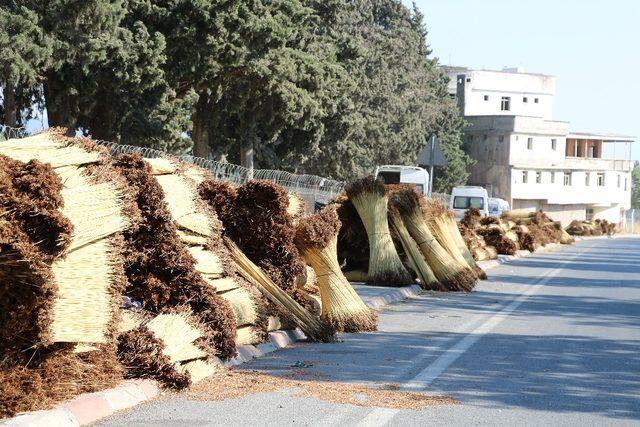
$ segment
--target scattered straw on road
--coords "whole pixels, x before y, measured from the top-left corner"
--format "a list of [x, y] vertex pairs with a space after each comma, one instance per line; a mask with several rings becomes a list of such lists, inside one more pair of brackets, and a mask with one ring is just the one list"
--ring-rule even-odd
[[221, 400], [238, 398], [253, 394], [292, 390], [295, 395], [302, 397], [313, 397], [326, 401], [339, 404], [348, 404], [365, 407], [377, 407], [418, 410], [429, 406], [458, 404], [457, 401], [448, 396], [440, 395], [432, 396], [417, 392], [398, 390], [398, 386], [394, 384], [387, 384], [380, 388], [374, 388], [361, 385], [336, 382], [319, 381], [294, 375], [284, 376], [275, 376], [253, 371], [225, 371], [214, 375], [198, 384], [187, 392], [187, 397], [199, 400]]

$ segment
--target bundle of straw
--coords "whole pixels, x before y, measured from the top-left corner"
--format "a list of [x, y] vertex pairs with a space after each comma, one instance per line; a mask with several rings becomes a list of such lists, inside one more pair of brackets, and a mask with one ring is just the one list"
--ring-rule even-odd
[[391, 205], [398, 210], [409, 233], [418, 245], [421, 251], [439, 282], [448, 290], [470, 291], [473, 287], [477, 277], [466, 264], [462, 264], [454, 259], [449, 254], [437, 241], [426, 224], [421, 211], [419, 195], [414, 192], [396, 192], [391, 199]]
[[248, 258], [234, 242], [227, 238], [224, 239], [229, 249], [239, 273], [262, 292], [265, 297], [282, 309], [287, 311], [296, 324], [306, 335], [310, 340], [315, 341], [328, 342], [334, 340], [334, 330], [328, 325], [324, 323], [315, 317], [300, 305], [278, 286], [254, 263]]
[[153, 175], [150, 165], [139, 156], [134, 154], [118, 156], [113, 163], [128, 183], [130, 193], [134, 198], [143, 219], [124, 233], [127, 261], [125, 270], [128, 280], [126, 292], [132, 299], [140, 301], [144, 309], [158, 314], [164, 309], [184, 305], [188, 306], [204, 323], [206, 330], [204, 340], [208, 346], [215, 349], [218, 356], [224, 359], [235, 356], [236, 325], [233, 312], [230, 306], [202, 276], [196, 269], [197, 262], [179, 237], [177, 226], [166, 204], [162, 188]]
[[440, 283], [426, 261], [420, 249], [409, 233], [399, 213], [395, 207], [390, 206], [389, 211], [389, 218], [392, 228], [399, 239], [409, 260], [410, 264], [420, 280], [420, 284], [423, 289], [444, 291], [446, 290]]
[[[345, 194], [343, 194], [333, 199], [326, 208], [336, 209], [341, 225], [338, 236], [338, 258], [345, 270], [367, 270], [369, 263], [369, 243], [366, 229], [355, 207]], [[365, 282], [368, 281], [365, 271], [363, 276], [357, 278], [363, 280], [353, 280]]]
[[476, 229], [480, 226], [480, 222], [482, 218], [479, 209], [475, 208], [469, 208], [465, 213], [460, 223], [464, 225], [468, 228], [472, 230]]
[[77, 351], [74, 344], [56, 344], [45, 349], [31, 349], [20, 353], [18, 361], [8, 362], [9, 357], [3, 356], [0, 360], [0, 418], [9, 417], [21, 412], [50, 409], [57, 403], [71, 398], [79, 394], [101, 391], [115, 386], [122, 381], [122, 371], [116, 358], [115, 347], [100, 345], [89, 351]]
[[510, 230], [514, 232], [518, 235], [518, 242], [520, 247], [529, 251], [530, 252], [534, 252], [539, 245], [535, 240], [533, 234], [529, 231], [529, 227], [525, 225], [517, 225]]
[[463, 265], [467, 265], [476, 275], [478, 278], [487, 279], [486, 273], [476, 263], [466, 246], [457, 226], [453, 212], [448, 211], [446, 207], [439, 201], [434, 199], [426, 200], [422, 203], [422, 212], [426, 222], [432, 232], [438, 241], [453, 258]]
[[[22, 158], [36, 158], [54, 165], [55, 170], [31, 160], [18, 175], [13, 174], [13, 190], [8, 192], [3, 204], [25, 203], [11, 210], [32, 241], [38, 242], [51, 268], [49, 303], [44, 311], [38, 313], [40, 328], [39, 345], [47, 345], [57, 342], [90, 343], [106, 343], [116, 321], [118, 297], [124, 281], [118, 234], [130, 225], [130, 218], [126, 215], [127, 201], [122, 182], [107, 165], [107, 153], [89, 140], [71, 140], [51, 131], [18, 141], [10, 140], [0, 144], [0, 152]], [[15, 162], [7, 169], [17, 171]], [[31, 218], [25, 221], [22, 217], [28, 212]], [[47, 319], [47, 326], [42, 319]]]
[[388, 198], [383, 181], [369, 176], [348, 184], [345, 190], [349, 198], [357, 210], [367, 232], [370, 252], [369, 256], [368, 275], [369, 281], [379, 284], [404, 285], [414, 281], [402, 263], [392, 240], [388, 224], [387, 214]]
[[340, 224], [335, 210], [327, 209], [319, 213], [301, 220], [296, 231], [296, 244], [306, 262], [311, 265], [316, 274], [322, 302], [321, 307], [321, 316], [323, 320], [333, 326], [337, 331], [345, 332], [371, 331], [376, 330], [377, 316], [375, 312], [367, 307], [349, 283], [341, 272], [337, 257], [337, 237]]
[[476, 229], [476, 232], [482, 236], [487, 244], [496, 248], [498, 254], [513, 255], [518, 251], [517, 235], [514, 233], [508, 234], [498, 225], [495, 224], [488, 227]]
[[191, 373], [193, 369], [197, 380], [203, 378], [197, 365], [191, 365], [190, 362], [198, 360], [206, 364], [208, 357], [214, 353], [212, 349], [202, 347], [206, 341], [207, 329], [187, 306], [177, 306], [158, 315], [134, 329], [121, 334], [118, 340], [118, 357], [121, 363], [125, 368], [125, 377], [132, 378], [154, 378], [170, 388], [183, 388], [194, 382]]

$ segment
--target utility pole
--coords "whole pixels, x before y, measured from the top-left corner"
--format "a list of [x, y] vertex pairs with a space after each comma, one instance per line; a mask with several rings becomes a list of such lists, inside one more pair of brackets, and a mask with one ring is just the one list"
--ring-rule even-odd
[[433, 184], [434, 171], [435, 155], [435, 146], [436, 138], [433, 134], [430, 139], [430, 149], [429, 164], [430, 168], [429, 175], [429, 182], [428, 195], [430, 198], [432, 194]]

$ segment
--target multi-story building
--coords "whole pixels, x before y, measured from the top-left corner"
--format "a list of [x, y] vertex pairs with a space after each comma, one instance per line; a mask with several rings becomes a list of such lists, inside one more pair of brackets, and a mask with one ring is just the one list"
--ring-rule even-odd
[[565, 225], [573, 219], [605, 219], [617, 223], [623, 222], [625, 211], [630, 208], [632, 163], [629, 158], [633, 137], [570, 132], [568, 122], [553, 120], [553, 99], [555, 92], [555, 78], [549, 75], [526, 73], [521, 69], [506, 69], [502, 71], [472, 70], [456, 67], [443, 67], [452, 79], [449, 88], [451, 96], [456, 98], [462, 114], [469, 125], [465, 132], [465, 141], [470, 155], [476, 162], [471, 169], [469, 184], [485, 186], [492, 196], [508, 200], [513, 209], [528, 210], [542, 209]]

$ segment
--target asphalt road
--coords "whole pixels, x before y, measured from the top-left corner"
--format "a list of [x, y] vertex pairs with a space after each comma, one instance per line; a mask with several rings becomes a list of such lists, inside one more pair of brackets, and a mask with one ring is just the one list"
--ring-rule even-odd
[[640, 238], [617, 238], [582, 241], [556, 252], [541, 253], [491, 269], [488, 280], [480, 283], [475, 292], [468, 294], [428, 294], [391, 307], [380, 314], [379, 332], [370, 334], [348, 334], [342, 342], [331, 344], [303, 344], [273, 353], [242, 367], [275, 375], [285, 374], [301, 364], [310, 375], [321, 380], [372, 385], [399, 384], [402, 389], [418, 390], [428, 394], [446, 394], [460, 401], [458, 405], [428, 407], [420, 410], [400, 410], [336, 404], [315, 398], [299, 397], [291, 390], [257, 394], [223, 401], [192, 401], [178, 395], [142, 405], [105, 421], [102, 425], [400, 425], [444, 424], [449, 425], [640, 425]]

